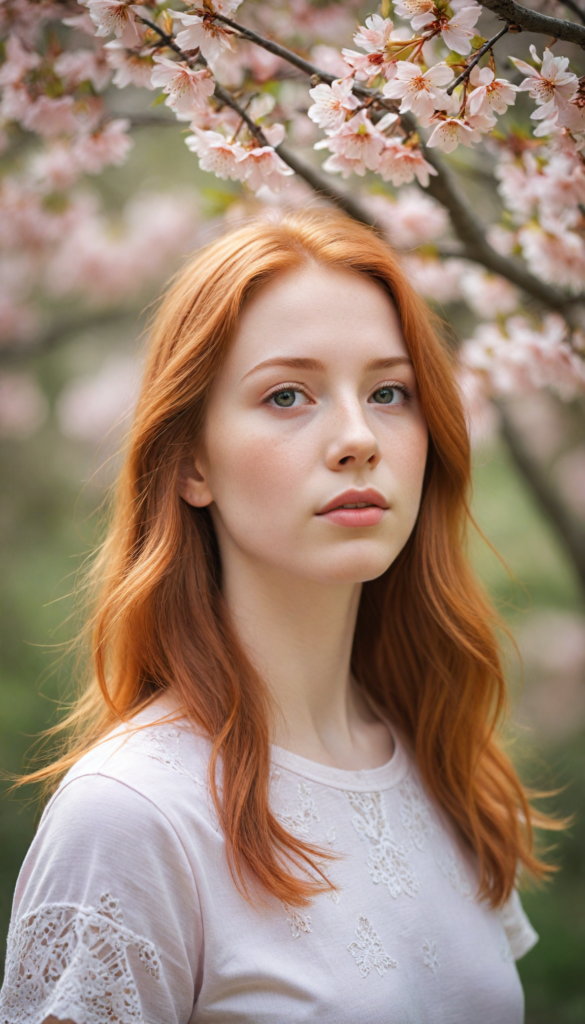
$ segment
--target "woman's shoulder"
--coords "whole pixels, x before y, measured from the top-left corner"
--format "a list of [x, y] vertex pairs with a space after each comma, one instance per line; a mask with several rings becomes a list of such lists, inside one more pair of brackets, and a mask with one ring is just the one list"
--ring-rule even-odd
[[[45, 812], [49, 813], [59, 805], [82, 802], [90, 795], [93, 813], [101, 792], [114, 793], [117, 804], [123, 803], [137, 813], [157, 810], [166, 816], [172, 816], [185, 800], [192, 806], [207, 812], [209, 808], [207, 777], [211, 743], [179, 710], [170, 698], [159, 698], [146, 708], [119, 726], [78, 760], [61, 782]], [[109, 804], [107, 798], [102, 811], [107, 812]]]

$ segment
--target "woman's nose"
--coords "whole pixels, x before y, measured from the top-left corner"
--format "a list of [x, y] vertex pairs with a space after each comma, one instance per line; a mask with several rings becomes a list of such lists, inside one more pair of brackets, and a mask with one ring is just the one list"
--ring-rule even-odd
[[364, 416], [363, 410], [359, 402], [343, 404], [332, 418], [330, 442], [328, 448], [326, 461], [328, 469], [337, 470], [347, 466], [359, 468], [369, 464], [370, 468], [374, 468], [380, 461], [381, 455], [377, 438], [370, 428]]

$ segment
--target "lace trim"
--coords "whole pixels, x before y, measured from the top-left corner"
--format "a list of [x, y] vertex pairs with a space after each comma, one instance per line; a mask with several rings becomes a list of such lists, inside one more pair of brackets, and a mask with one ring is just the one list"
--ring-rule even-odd
[[291, 929], [292, 939], [298, 939], [302, 933], [312, 933], [312, 927], [311, 916], [308, 914], [303, 914], [301, 911], [286, 904], [283, 905], [286, 915], [286, 919]]
[[435, 975], [440, 966], [440, 960], [438, 954], [436, 940], [424, 939], [422, 947], [424, 965]]
[[440, 870], [444, 876], [449, 882], [454, 890], [464, 899], [470, 901], [473, 897], [473, 889], [469, 880], [466, 876], [458, 859], [452, 852], [447, 852], [442, 856], [437, 858], [437, 863]]
[[283, 826], [291, 833], [305, 837], [309, 836], [313, 825], [321, 820], [317, 810], [315, 802], [311, 795], [311, 789], [306, 783], [300, 782], [297, 788], [297, 810], [285, 813], [277, 813], [276, 815]]
[[371, 845], [366, 863], [373, 883], [386, 885], [391, 895], [395, 899], [403, 892], [412, 897], [419, 891], [420, 884], [410, 860], [409, 847], [398, 843], [394, 838], [386, 816], [381, 793], [377, 792], [372, 793], [346, 792], [346, 796], [352, 808], [357, 812], [352, 818], [352, 822], [361, 840]]
[[355, 931], [356, 940], [349, 944], [347, 948], [355, 961], [362, 979], [366, 977], [374, 968], [380, 976], [384, 975], [389, 968], [397, 968], [398, 964], [387, 953], [378, 934], [366, 917], [360, 915], [358, 926]]
[[181, 750], [181, 742], [185, 729], [171, 724], [141, 729], [133, 732], [128, 741], [141, 753], [157, 761], [172, 770], [188, 778], [197, 785], [203, 786], [204, 782], [188, 770], [184, 762]]
[[420, 851], [424, 851], [427, 845], [428, 837], [436, 830], [432, 820], [429, 806], [418, 783], [412, 777], [407, 776], [401, 785], [399, 790], [401, 797], [400, 815], [403, 826], [415, 847]]
[[9, 935], [5, 982], [0, 997], [0, 1020], [9, 1024], [23, 1024], [53, 1016], [63, 1020], [70, 1019], [90, 1024], [145, 1024], [137, 988], [127, 954], [128, 948], [133, 948], [146, 972], [156, 980], [160, 979], [160, 960], [154, 944], [125, 927], [119, 901], [107, 893], [101, 896], [99, 907], [87, 907], [70, 904], [46, 904], [37, 911], [25, 915], [12, 927]]

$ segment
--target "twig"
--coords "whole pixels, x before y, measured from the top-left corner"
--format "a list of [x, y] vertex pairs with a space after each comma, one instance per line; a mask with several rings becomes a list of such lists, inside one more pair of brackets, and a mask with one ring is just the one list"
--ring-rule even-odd
[[489, 51], [501, 37], [508, 32], [510, 25], [506, 23], [499, 32], [486, 42], [478, 51], [462, 73], [458, 77], [446, 90], [447, 95], [451, 95], [455, 88], [467, 79], [471, 71], [477, 64], [483, 55]]
[[568, 511], [550, 483], [550, 474], [535, 460], [526, 447], [520, 432], [508, 414], [505, 404], [497, 399], [495, 403], [500, 413], [501, 419], [501, 432], [507, 444], [515, 464], [531, 490], [544, 514], [555, 530], [576, 569], [582, 587], [585, 592], [585, 530]]
[[560, 0], [560, 2], [574, 13], [575, 13], [580, 20], [585, 24], [585, 12], [576, 2], [576, 0]]
[[542, 34], [550, 38], [554, 38], [573, 43], [585, 49], [585, 27], [570, 21], [551, 17], [526, 8], [514, 0], [479, 0], [480, 4], [504, 20], [517, 25], [522, 29], [526, 31]]

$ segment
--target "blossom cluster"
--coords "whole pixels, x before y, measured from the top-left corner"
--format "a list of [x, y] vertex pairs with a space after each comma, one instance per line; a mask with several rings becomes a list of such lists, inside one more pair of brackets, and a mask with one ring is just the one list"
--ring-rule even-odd
[[[578, 340], [559, 316], [537, 323], [522, 307], [522, 295], [511, 282], [463, 259], [453, 244], [447, 212], [422, 192], [437, 174], [433, 152], [481, 148], [483, 162], [493, 170], [504, 208], [503, 220], [487, 229], [490, 243], [501, 254], [521, 259], [535, 278], [577, 296], [585, 280], [585, 85], [552, 43], [497, 68], [494, 48], [479, 34], [480, 4], [472, 0], [394, 0], [356, 26], [360, 3], [317, 5], [307, 1], [243, 4], [241, 0], [142, 0], [6, 0], [0, 12], [0, 33], [5, 39], [0, 66], [0, 148], [27, 142], [26, 156], [0, 180], [0, 337], [28, 339], [36, 330], [31, 294], [78, 295], [93, 302], [122, 300], [156, 277], [193, 235], [196, 214], [183, 201], [137, 198], [114, 233], [89, 188], [88, 178], [127, 161], [132, 145], [133, 114], [121, 113], [118, 90], [146, 90], [162, 118], [174, 117], [201, 169], [233, 184], [236, 202], [294, 205], [298, 188], [286, 147], [326, 153], [321, 170], [358, 184], [360, 198], [399, 250], [415, 287], [433, 302], [466, 304], [481, 324], [462, 350], [462, 371], [484, 394], [508, 394], [549, 387], [565, 398], [585, 390]], [[528, 101], [533, 132], [513, 126], [507, 112], [516, 105], [522, 118]]]

